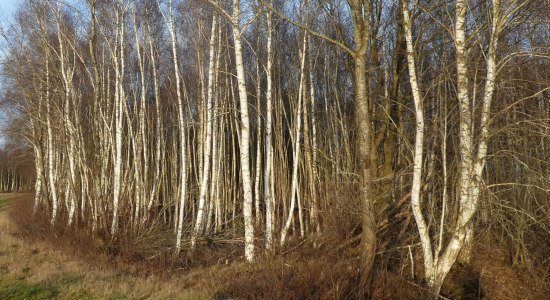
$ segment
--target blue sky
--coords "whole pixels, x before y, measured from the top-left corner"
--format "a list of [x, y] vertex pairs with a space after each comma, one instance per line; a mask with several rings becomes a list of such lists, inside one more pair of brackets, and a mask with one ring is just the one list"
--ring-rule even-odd
[[[10, 22], [17, 7], [21, 4], [22, 0], [0, 0], [0, 25], [5, 26]], [[4, 143], [4, 139], [2, 135], [3, 123], [2, 111], [0, 109], [0, 147], [2, 147]], [[1, 90], [1, 84], [0, 87]]]
[[0, 19], [2, 24], [5, 25], [11, 18], [17, 7], [21, 2], [22, 4], [22, 0], [0, 0]]

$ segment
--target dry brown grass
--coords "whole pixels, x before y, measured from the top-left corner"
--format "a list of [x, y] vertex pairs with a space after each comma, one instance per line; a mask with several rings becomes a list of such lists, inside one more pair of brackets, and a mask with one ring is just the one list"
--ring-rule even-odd
[[[359, 279], [357, 247], [358, 242], [350, 232], [360, 231], [354, 218], [345, 218], [346, 222], [338, 224], [344, 209], [336, 206], [330, 218], [323, 221], [329, 233], [304, 240], [291, 238], [285, 248], [277, 248], [274, 255], [259, 257], [255, 264], [245, 263], [242, 257], [242, 242], [223, 235], [201, 240], [195, 255], [191, 258], [184, 253], [174, 260], [171, 249], [174, 238], [166, 228], [154, 226], [138, 234], [123, 231], [123, 239], [111, 240], [105, 235], [91, 235], [87, 229], [76, 226], [68, 229], [61, 225], [50, 227], [46, 216], [40, 215], [32, 216], [32, 202], [30, 198], [17, 201], [0, 212], [0, 270], [11, 278], [23, 278], [27, 283], [58, 287], [60, 298], [70, 299], [84, 295], [101, 299], [116, 297], [170, 299], [362, 299], [358, 286]], [[488, 299], [540, 299], [549, 294], [547, 278], [533, 271], [510, 266], [507, 251], [494, 245], [477, 244], [471, 267], [456, 265], [443, 286], [442, 294], [453, 299], [478, 299], [482, 295]], [[422, 264], [420, 253], [415, 252], [416, 276], [412, 278], [405, 259], [399, 257], [399, 251], [382, 253], [374, 270], [370, 293], [372, 299], [434, 299], [422, 285]], [[394, 264], [401, 259], [401, 265]]]
[[[65, 299], [76, 299], [84, 297], [95, 299], [192, 299], [209, 298], [205, 293], [190, 286], [187, 277], [170, 277], [154, 275], [139, 274], [130, 267], [122, 262], [116, 263], [102, 252], [96, 252], [97, 248], [93, 248], [84, 256], [79, 247], [69, 247], [76, 237], [61, 237], [52, 241], [51, 236], [46, 237], [47, 232], [39, 231], [33, 236], [29, 236], [30, 232], [20, 232], [20, 226], [15, 226], [8, 214], [15, 218], [21, 218], [25, 214], [19, 209], [28, 209], [29, 201], [21, 199], [4, 209], [0, 210], [0, 276], [8, 280], [23, 280], [30, 284], [40, 284], [45, 286], [56, 287], [59, 292], [56, 298]], [[60, 248], [64, 245], [68, 245], [66, 249]]]
[[[358, 264], [354, 249], [357, 243], [350, 234], [344, 235], [342, 231], [349, 232], [357, 231], [355, 219], [349, 217], [345, 226], [338, 226], [337, 217], [343, 211], [336, 211], [333, 218], [324, 221], [330, 233], [307, 240], [289, 239], [287, 247], [276, 249], [276, 255], [260, 257], [256, 264], [243, 263], [241, 242], [235, 241], [231, 242], [228, 237], [220, 236], [200, 241], [197, 253], [191, 260], [185, 254], [174, 260], [169, 253], [150, 255], [155, 249], [171, 249], [171, 244], [165, 244], [163, 235], [172, 236], [158, 228], [147, 230], [148, 234], [136, 235], [127, 232], [124, 239], [111, 241], [101, 235], [93, 237], [85, 228], [74, 227], [68, 229], [61, 225], [50, 227], [47, 216], [39, 214], [32, 216], [32, 202], [30, 198], [16, 202], [11, 208], [10, 218], [17, 224], [17, 236], [38, 248], [47, 256], [42, 261], [41, 271], [32, 274], [31, 282], [44, 282], [49, 278], [66, 276], [80, 278], [74, 288], [101, 292], [103, 296], [116, 290], [140, 297], [149, 297], [183, 295], [189, 291], [200, 291], [200, 297], [223, 299], [357, 299], [363, 298], [358, 289]], [[29, 256], [33, 253], [23, 251], [20, 255]], [[63, 220], [58, 220], [58, 224], [64, 224]], [[57, 265], [64, 265], [58, 270]], [[139, 284], [140, 289], [134, 289]]]
[[547, 299], [550, 294], [550, 277], [541, 269], [536, 267], [518, 266], [512, 266], [509, 253], [505, 248], [493, 242], [494, 243], [477, 244], [476, 255], [472, 262], [472, 267], [477, 273], [479, 282], [483, 288], [488, 299]]

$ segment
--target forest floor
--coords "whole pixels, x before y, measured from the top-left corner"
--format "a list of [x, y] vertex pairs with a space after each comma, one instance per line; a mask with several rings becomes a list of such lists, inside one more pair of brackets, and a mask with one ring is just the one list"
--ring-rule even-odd
[[209, 297], [199, 290], [194, 289], [184, 282], [186, 278], [162, 278], [155, 276], [140, 276], [102, 265], [98, 266], [92, 265], [54, 249], [50, 243], [30, 241], [23, 238], [8, 214], [10, 207], [22, 195], [10, 194], [0, 194], [0, 299], [169, 299], [199, 299]]

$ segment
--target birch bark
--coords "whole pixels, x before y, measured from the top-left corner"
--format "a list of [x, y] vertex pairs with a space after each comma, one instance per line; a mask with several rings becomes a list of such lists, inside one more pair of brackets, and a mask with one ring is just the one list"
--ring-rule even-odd
[[[444, 252], [440, 256], [443, 240], [443, 228], [447, 196], [444, 190], [443, 209], [440, 224], [439, 246], [434, 257], [433, 252], [432, 241], [429, 235], [428, 226], [422, 212], [419, 194], [420, 184], [422, 173], [422, 156], [423, 122], [423, 111], [421, 105], [420, 92], [415, 71], [412, 36], [412, 22], [409, 14], [408, 1], [403, 0], [402, 5], [404, 20], [404, 26], [407, 44], [407, 57], [409, 65], [410, 82], [412, 87], [417, 119], [412, 196], [411, 197], [413, 212], [421, 240], [424, 257], [425, 273], [425, 278], [432, 292], [438, 294], [447, 275], [461, 252], [473, 235], [472, 218], [478, 206], [481, 178], [486, 158], [490, 107], [494, 89], [496, 74], [496, 50], [501, 19], [499, 15], [500, 7], [500, 0], [493, 1], [493, 10], [491, 36], [487, 56], [487, 75], [483, 100], [480, 124], [481, 130], [479, 141], [476, 149], [473, 142], [473, 106], [470, 99], [469, 92], [468, 63], [465, 28], [467, 13], [467, 0], [457, 0], [456, 5], [455, 39], [457, 72], [457, 85], [460, 117], [459, 122], [460, 166], [459, 191], [458, 195], [459, 209], [456, 223]], [[446, 161], [443, 168], [446, 174]], [[444, 150], [446, 145], [444, 141]]]
[[232, 18], [232, 30], [234, 42], [235, 61], [237, 72], [237, 76], [240, 111], [240, 141], [239, 145], [240, 151], [240, 164], [242, 177], [243, 193], [243, 212], [245, 231], [245, 256], [247, 261], [252, 261], [254, 258], [254, 231], [252, 209], [252, 203], [253, 199], [250, 169], [250, 124], [248, 106], [248, 101], [242, 51], [241, 38], [242, 32], [240, 26], [240, 0], [234, 0]]
[[179, 204], [178, 219], [176, 235], [176, 253], [180, 252], [182, 238], [184, 213], [187, 194], [187, 161], [186, 150], [187, 146], [186, 141], [186, 128], [182, 98], [180, 87], [181, 83], [178, 60], [177, 49], [177, 41], [173, 18], [172, 4], [172, 0], [169, 0], [169, 16], [168, 20], [169, 26], [169, 31], [171, 38], [172, 53], [173, 59], [174, 73], [176, 81], [177, 107], [178, 120], [179, 138], [179, 154], [180, 158], [179, 173]]
[[[307, 40], [307, 34], [304, 34], [300, 56], [300, 80], [298, 92], [298, 103], [296, 111], [296, 130], [294, 140], [293, 159], [293, 163], [290, 198], [290, 205], [287, 218], [281, 233], [280, 243], [282, 247], [285, 244], [288, 231], [294, 218], [294, 212], [298, 190], [298, 169], [300, 156], [302, 112], [302, 106], [304, 90], [305, 76], [305, 68]], [[302, 221], [300, 226], [303, 226]]]
[[209, 46], [209, 59], [208, 80], [206, 100], [206, 135], [204, 151], [204, 164], [203, 168], [199, 196], [199, 200], [196, 221], [194, 231], [191, 238], [191, 250], [194, 249], [197, 237], [204, 229], [204, 219], [206, 200], [210, 175], [212, 148], [212, 131], [213, 109], [212, 104], [214, 100], [213, 89], [214, 71], [216, 52], [217, 18], [214, 14], [212, 22], [211, 34]]
[[274, 194], [274, 178], [273, 169], [274, 165], [273, 140], [273, 122], [272, 71], [273, 64], [272, 41], [272, 14], [271, 10], [267, 10], [267, 47], [266, 88], [266, 138], [265, 145], [266, 153], [264, 179], [264, 191], [265, 213], [265, 246], [267, 251], [271, 251], [273, 244], [273, 237], [274, 225], [273, 216]]

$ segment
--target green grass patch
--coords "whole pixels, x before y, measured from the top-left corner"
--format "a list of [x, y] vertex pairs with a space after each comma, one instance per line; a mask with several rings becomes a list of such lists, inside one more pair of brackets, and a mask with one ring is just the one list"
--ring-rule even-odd
[[[8, 279], [0, 277], [0, 300], [44, 300], [51, 299], [70, 300], [74, 299], [91, 300], [102, 299], [99, 297], [95, 296], [84, 290], [75, 290], [69, 291], [67, 287], [75, 284], [82, 279], [75, 276], [66, 276], [68, 277], [59, 278], [55, 284], [48, 281], [38, 284], [30, 284], [21, 279]], [[128, 299], [121, 296], [113, 299]]]
[[7, 205], [11, 202], [10, 199], [0, 199], [0, 208], [1, 208]]
[[66, 274], [55, 276], [37, 284], [31, 284], [27, 282], [25, 278], [27, 274], [33, 271], [29, 268], [24, 268], [22, 276], [16, 278], [14, 277], [5, 276], [8, 272], [0, 273], [0, 300], [46, 300], [50, 299], [69, 300], [77, 299], [88, 300], [96, 300], [103, 299], [122, 300], [139, 299], [117, 292], [111, 293], [107, 293], [108, 296], [98, 296], [91, 292], [83, 288], [78, 286], [83, 280], [83, 276], [78, 276]]
[[3, 278], [0, 278], [0, 299], [12, 300], [27, 299], [37, 300], [50, 299], [54, 299], [60, 292], [54, 287], [37, 284], [29, 284], [21, 280], [11, 280]]

